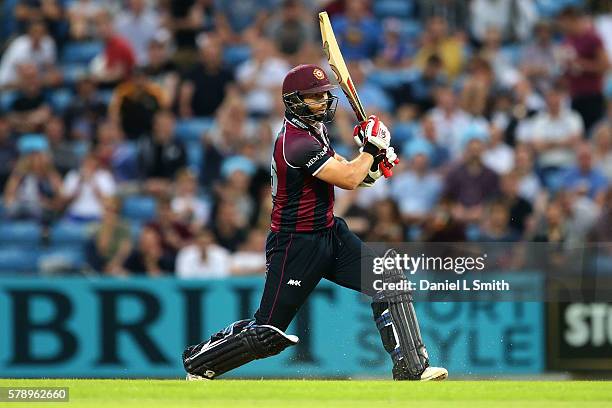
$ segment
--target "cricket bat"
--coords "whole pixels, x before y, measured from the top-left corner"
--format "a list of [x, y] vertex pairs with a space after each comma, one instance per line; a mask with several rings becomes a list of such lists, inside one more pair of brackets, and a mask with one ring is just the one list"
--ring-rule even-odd
[[320, 12], [319, 17], [320, 29], [322, 38], [323, 48], [330, 66], [335, 75], [337, 81], [340, 87], [347, 98], [359, 122], [367, 121], [367, 117], [352, 80], [336, 40], [330, 20], [327, 12]]

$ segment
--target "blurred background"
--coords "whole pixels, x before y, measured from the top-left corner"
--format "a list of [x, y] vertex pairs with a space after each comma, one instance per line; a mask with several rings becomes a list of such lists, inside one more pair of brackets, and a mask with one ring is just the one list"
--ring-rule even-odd
[[[365, 190], [337, 191], [335, 210], [363, 240], [384, 242], [548, 242], [560, 251], [598, 244], [597, 269], [612, 271], [612, 172], [612, 2], [604, 0], [165, 0], [4, 0], [0, 12], [0, 329], [0, 376], [176, 376], [181, 374], [179, 355], [186, 342], [198, 342], [228, 322], [249, 316], [256, 308], [265, 270], [264, 244], [270, 221], [270, 153], [284, 116], [280, 87], [287, 70], [300, 63], [316, 63], [329, 70], [321, 50], [317, 13], [326, 9], [366, 111], [380, 116], [392, 131], [393, 143], [402, 160], [393, 177]], [[420, 304], [424, 333], [440, 363], [459, 375], [539, 374], [546, 370], [590, 374], [612, 371], [612, 303], [490, 303]], [[366, 304], [357, 295], [323, 284], [293, 325], [304, 341], [290, 356], [252, 364], [234, 374], [248, 376], [387, 376], [389, 368]], [[351, 137], [356, 118], [341, 94], [335, 121], [328, 125], [335, 150], [349, 159], [357, 153]]]

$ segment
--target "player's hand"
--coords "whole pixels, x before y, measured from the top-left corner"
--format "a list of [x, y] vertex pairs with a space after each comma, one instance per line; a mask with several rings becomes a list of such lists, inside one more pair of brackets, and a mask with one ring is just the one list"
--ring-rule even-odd
[[371, 115], [368, 119], [365, 129], [364, 134], [365, 132], [364, 144], [368, 143], [374, 146], [380, 150], [386, 150], [390, 145], [391, 135], [388, 129], [384, 124], [377, 116]]
[[366, 138], [365, 133], [366, 128], [368, 121], [364, 121], [354, 127], [353, 136], [353, 138], [355, 142], [359, 147], [363, 147], [365, 138]]
[[393, 176], [393, 167], [399, 163], [399, 159], [397, 155], [394, 151], [394, 147], [390, 147], [383, 152], [376, 156], [373, 164], [368, 174], [372, 179], [376, 180], [384, 175], [385, 178], [389, 178]]

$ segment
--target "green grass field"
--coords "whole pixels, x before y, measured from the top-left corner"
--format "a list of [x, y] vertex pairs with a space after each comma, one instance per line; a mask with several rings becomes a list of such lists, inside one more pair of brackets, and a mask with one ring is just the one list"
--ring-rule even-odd
[[191, 382], [171, 380], [14, 380], [2, 379], [0, 387], [14, 386], [43, 387], [62, 386], [70, 388], [70, 401], [66, 403], [0, 403], [0, 406], [15, 407], [25, 406], [48, 407], [118, 407], [122, 408], [193, 407], [255, 407], [259, 408], [280, 407], [287, 408], [306, 407], [310, 408], [321, 407], [401, 407], [405, 408], [462, 407], [476, 408], [481, 407], [612, 407], [612, 382], [562, 381], [452, 381], [432, 383], [417, 383], [382, 381], [245, 380], [220, 380], [201, 382]]

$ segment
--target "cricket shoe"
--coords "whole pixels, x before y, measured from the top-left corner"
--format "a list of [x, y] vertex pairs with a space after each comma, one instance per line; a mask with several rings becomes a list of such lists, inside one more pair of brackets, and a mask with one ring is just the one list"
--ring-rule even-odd
[[188, 373], [186, 376], [186, 380], [189, 381], [206, 381], [210, 380], [210, 379], [206, 377]]
[[448, 377], [448, 373], [447, 369], [440, 367], [430, 367], [432, 366], [426, 368], [424, 372], [420, 376], [419, 381], [440, 381], [444, 380]]

